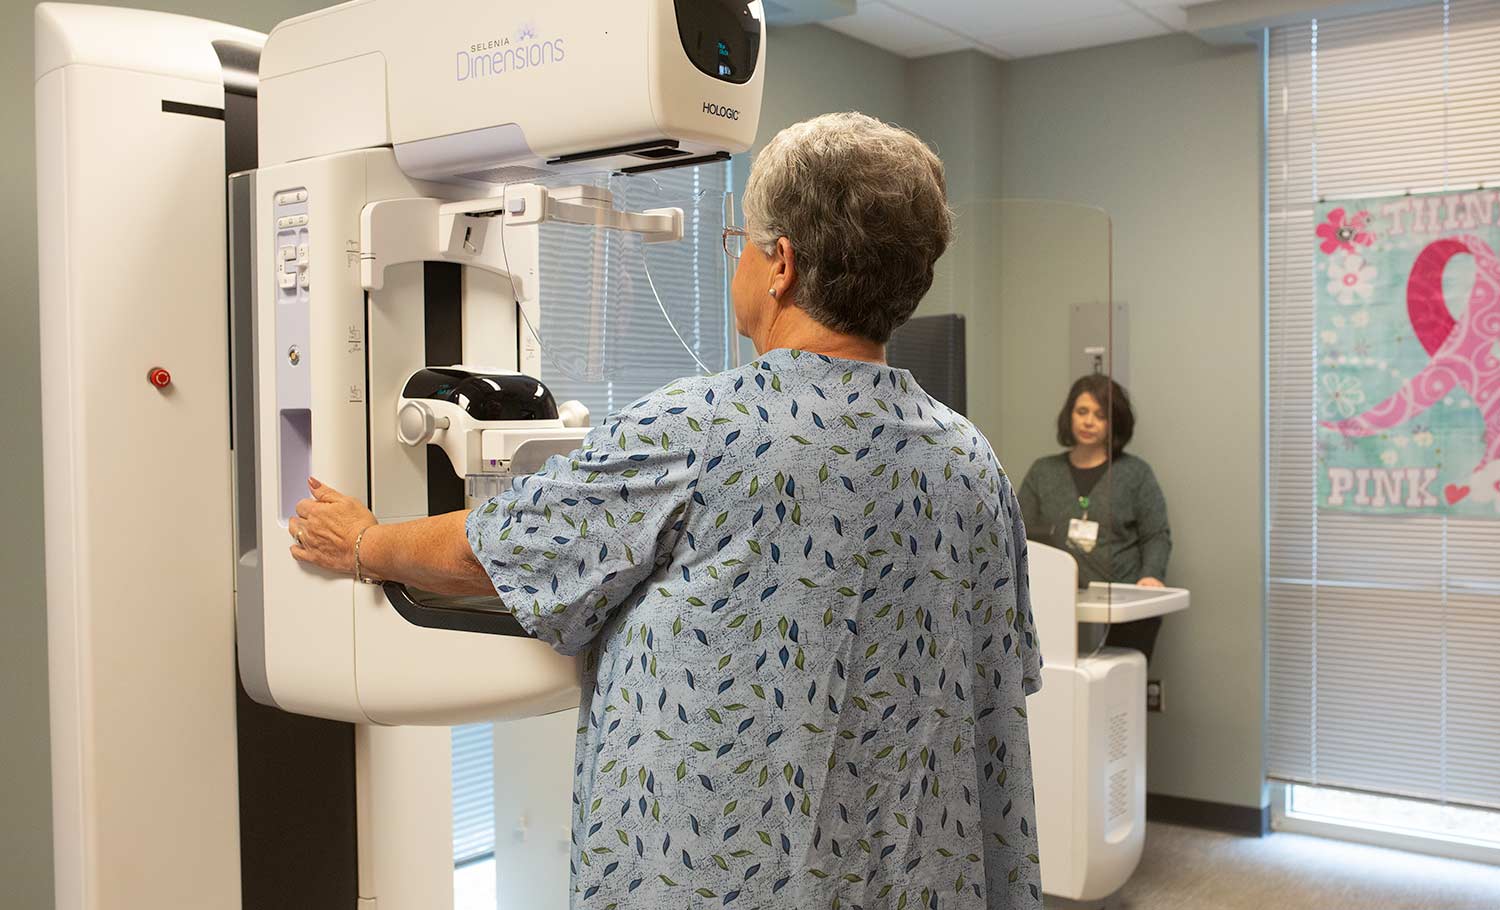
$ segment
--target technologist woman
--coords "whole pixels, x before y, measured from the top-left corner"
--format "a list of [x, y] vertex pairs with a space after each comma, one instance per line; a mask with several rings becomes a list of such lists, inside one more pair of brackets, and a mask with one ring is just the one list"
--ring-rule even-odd
[[[1148, 463], [1123, 451], [1133, 436], [1135, 417], [1126, 391], [1110, 377], [1097, 374], [1079, 378], [1072, 386], [1057, 421], [1057, 441], [1068, 451], [1037, 460], [1022, 482], [1019, 498], [1029, 538], [1066, 551], [1078, 561], [1080, 588], [1094, 581], [1163, 586], [1172, 545], [1165, 498]], [[1161, 623], [1160, 617], [1113, 625], [1108, 631], [1108, 644], [1139, 650], [1150, 660]]]
[[1011, 910], [1042, 906], [1025, 697], [1041, 685], [1019, 506], [992, 450], [972, 424], [925, 394], [910, 373], [885, 364], [885, 343], [927, 292], [952, 230], [941, 161], [914, 135], [859, 114], [834, 114], [789, 127], [756, 156], [744, 199], [746, 228], [725, 230], [726, 253], [738, 259], [731, 292], [738, 330], [754, 342], [760, 358], [736, 371], [675, 381], [592, 430], [584, 446], [472, 511], [383, 526], [358, 502], [317, 483], [290, 526], [296, 558], [329, 570], [400, 581], [437, 593], [499, 595], [529, 632], [567, 654], [586, 653], [573, 817], [573, 908], [578, 908], [911, 906], [941, 892], [946, 910]]

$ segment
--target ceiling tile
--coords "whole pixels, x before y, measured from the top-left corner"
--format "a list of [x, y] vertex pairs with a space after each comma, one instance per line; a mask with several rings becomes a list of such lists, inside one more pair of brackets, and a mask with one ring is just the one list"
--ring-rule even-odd
[[997, 51], [979, 45], [969, 40], [956, 36], [948, 40], [932, 44], [911, 46], [895, 52], [907, 57], [917, 58], [942, 54], [965, 50], [973, 50], [998, 55]]
[[1027, 57], [1127, 41], [1170, 33], [1171, 29], [1140, 12], [1133, 11], [1125, 14], [1106, 16], [1036, 29], [1012, 32], [1007, 34], [985, 33], [977, 37], [1012, 57]]
[[865, 42], [908, 57], [922, 56], [962, 49], [972, 45], [964, 37], [885, 4], [864, 0], [855, 15], [827, 21], [827, 27]]
[[892, 5], [965, 35], [979, 35], [1036, 29], [1078, 20], [1126, 13], [1131, 9], [1124, 0], [884, 0]]
[[828, 27], [881, 48], [911, 58], [972, 48], [1001, 58], [1032, 56], [1147, 37], [1186, 29], [1186, 7], [1212, 0], [860, 0], [857, 14], [825, 22]]
[[1134, 6], [1150, 18], [1155, 20], [1175, 31], [1182, 31], [1186, 29], [1187, 19], [1187, 11], [1177, 3], [1163, 3], [1148, 5], [1141, 2], [1133, 2]]

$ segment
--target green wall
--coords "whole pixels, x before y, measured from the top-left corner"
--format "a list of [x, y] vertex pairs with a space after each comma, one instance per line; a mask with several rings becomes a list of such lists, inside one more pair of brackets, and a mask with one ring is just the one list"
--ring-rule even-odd
[[7, 516], [0, 528], [0, 576], [8, 581], [6, 632], [0, 636], [0, 715], [6, 731], [0, 742], [0, 881], [6, 882], [7, 900], [20, 910], [41, 910], [52, 905], [51, 826], [43, 554], [35, 214], [32, 55], [32, 8], [27, 4], [9, 0], [0, 10], [0, 116], [12, 127], [0, 133], [0, 206], [11, 213], [10, 241], [0, 247], [0, 275], [6, 291], [0, 297], [0, 386], [7, 390], [0, 410], [6, 430], [3, 445], [5, 470], [0, 471], [0, 514]]
[[782, 128], [822, 113], [857, 110], [898, 124], [906, 119], [907, 70], [904, 59], [820, 26], [773, 28], [767, 42], [767, 72], [757, 144], [752, 155]]
[[1210, 47], [1189, 36], [1168, 37], [1010, 63], [999, 109], [1001, 186], [1007, 196], [1069, 200], [1102, 206], [1113, 219], [1114, 298], [1129, 304], [1130, 387], [1139, 420], [1133, 451], [1152, 463], [1167, 496], [1175, 542], [1169, 582], [1192, 589], [1192, 609], [1166, 619], [1150, 672], [1166, 684], [1167, 712], [1150, 717], [1148, 787], [1154, 793], [1256, 807], [1263, 801], [1263, 453], [1261, 73], [1257, 50]]
[[907, 62], [906, 99], [909, 122], [904, 124], [924, 137], [945, 162], [950, 199], [959, 204], [978, 199], [993, 199], [1002, 194], [1000, 156], [1003, 125], [1000, 102], [1007, 82], [1008, 64], [978, 52], [962, 51]]

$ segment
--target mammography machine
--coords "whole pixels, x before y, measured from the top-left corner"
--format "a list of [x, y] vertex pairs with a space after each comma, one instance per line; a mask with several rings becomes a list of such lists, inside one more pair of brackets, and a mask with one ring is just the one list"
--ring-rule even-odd
[[1107, 625], [1163, 615], [1189, 608], [1188, 590], [1098, 583], [1079, 591], [1077, 562], [1067, 552], [1032, 541], [1028, 548], [1033, 615], [1042, 649], [1042, 690], [1028, 699], [1028, 722], [1033, 759], [1043, 891], [1078, 902], [1103, 900], [1125, 885], [1141, 858], [1145, 838], [1146, 752], [1146, 660], [1139, 651], [1107, 647], [1079, 654], [1079, 623]]
[[[582, 439], [589, 416], [539, 383], [543, 229], [560, 225], [667, 246], [684, 236], [684, 212], [671, 206], [625, 210], [598, 173], [634, 175], [721, 159], [750, 147], [758, 121], [765, 51], [760, 3], [735, 0], [589, 0], [553, 5], [517, 0], [358, 0], [282, 23], [269, 36], [201, 20], [133, 10], [49, 3], [37, 7], [36, 86], [43, 359], [53, 367], [43, 398], [57, 898], [58, 908], [283, 907], [433, 908], [453, 905], [448, 725], [481, 718], [527, 717], [577, 705], [578, 670], [496, 608], [308, 571], [289, 556], [286, 526], [310, 474], [366, 502], [386, 522], [463, 508]], [[548, 842], [527, 848], [532, 875], [565, 901], [568, 859]], [[528, 797], [566, 811], [566, 792]]]

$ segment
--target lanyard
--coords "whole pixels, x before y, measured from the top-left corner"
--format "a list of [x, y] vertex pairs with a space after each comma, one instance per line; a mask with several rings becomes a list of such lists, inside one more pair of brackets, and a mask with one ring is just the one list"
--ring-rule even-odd
[[1089, 507], [1090, 507], [1090, 497], [1086, 496], [1078, 496], [1078, 505], [1083, 514], [1082, 515], [1083, 519], [1087, 520]]

